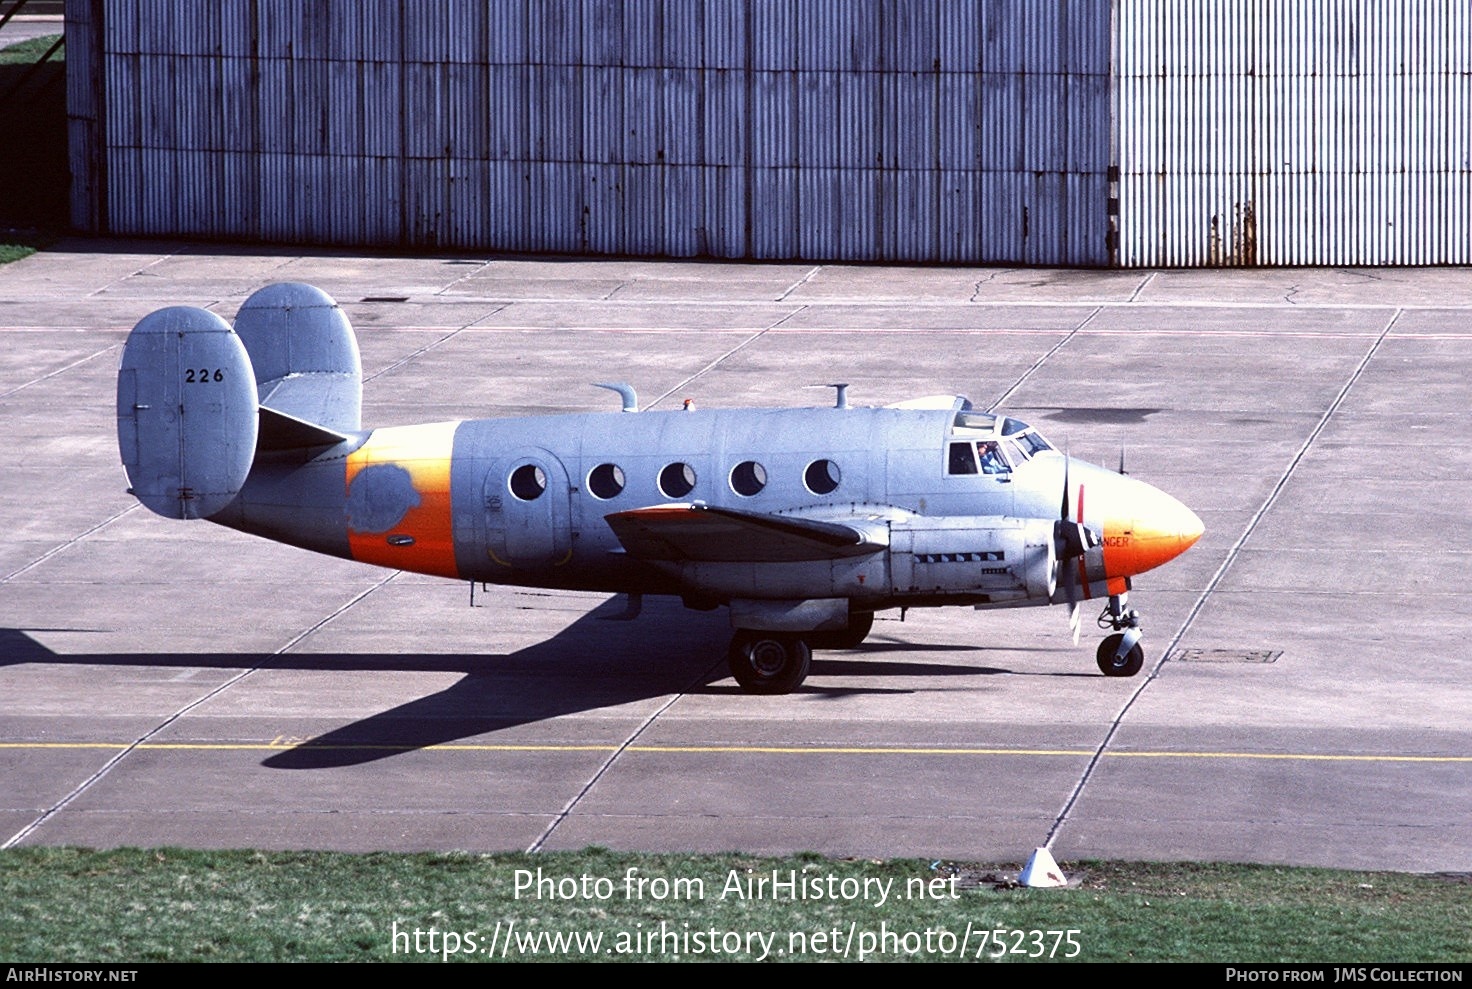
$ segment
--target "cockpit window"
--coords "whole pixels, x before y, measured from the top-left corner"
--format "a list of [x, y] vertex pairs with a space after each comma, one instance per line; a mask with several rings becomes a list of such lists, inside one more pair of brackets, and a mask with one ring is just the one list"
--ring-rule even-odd
[[1009, 473], [1011, 468], [1005, 456], [995, 441], [984, 440], [979, 442], [971, 441], [953, 441], [949, 444], [948, 465], [948, 473], [952, 475], [1000, 474]]
[[1001, 474], [1010, 472], [1010, 467], [1001, 452], [997, 443], [990, 441], [978, 443], [977, 448], [982, 471], [986, 474]]
[[976, 475], [978, 471], [974, 444], [970, 442], [952, 442], [949, 447], [949, 460], [948, 473], [954, 475]]
[[1035, 431], [1029, 430], [1016, 438], [1016, 442], [1021, 446], [1026, 456], [1030, 457], [1035, 454], [1044, 451], [1053, 449], [1053, 447]]

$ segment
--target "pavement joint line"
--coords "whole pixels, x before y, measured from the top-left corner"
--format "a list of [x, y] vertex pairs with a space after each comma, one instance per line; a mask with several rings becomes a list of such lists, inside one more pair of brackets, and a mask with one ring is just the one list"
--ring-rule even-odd
[[1148, 674], [1126, 699], [1102, 738], [1094, 755], [1090, 760], [1045, 837], [1042, 847], [1051, 848], [1131, 708], [1158, 676], [1167, 659], [1180, 643], [1262, 520], [1278, 499], [1309, 450], [1350, 393], [1405, 310], [1397, 308], [1349, 376], [1287, 465], [1277, 482], [1245, 526], [1218, 568], [1164, 648]]
[[1026, 370], [987, 408], [987, 412], [994, 412], [1024, 384], [1028, 379], [1077, 335], [1102, 311], [1102, 307], [1098, 307], [1074, 327], [1050, 349], [1042, 355]]
[[643, 407], [647, 411], [677, 392], [686, 388], [694, 381], [714, 369], [723, 362], [760, 339], [767, 334], [777, 329], [785, 322], [807, 309], [807, 304], [802, 304], [766, 327], [752, 334], [733, 347], [655, 398]]
[[686, 695], [690, 688], [705, 681], [707, 674], [702, 674], [681, 691], [672, 695], [667, 701], [652, 712], [629, 735], [623, 742], [613, 750], [579, 790], [564, 805], [527, 849], [528, 854], [539, 852], [561, 823], [566, 820], [581, 801], [596, 785], [624, 752], [631, 750], [638, 738], [646, 732], [660, 716]]
[[803, 286], [823, 269], [824, 265], [816, 265], [799, 279], [791, 284], [778, 295], [774, 301], [781, 302], [785, 301], [790, 294]]
[[13, 579], [20, 576], [91, 535], [106, 527], [126, 515], [142, 507], [141, 503], [136, 503], [127, 507], [60, 544], [53, 547], [34, 560], [0, 579], [0, 585], [7, 583]]
[[1146, 276], [1136, 287], [1127, 302], [1134, 303], [1138, 300], [1140, 295], [1145, 289], [1155, 278], [1159, 271], [1152, 270]]
[[487, 269], [494, 263], [494, 259], [485, 259], [472, 269], [452, 280], [433, 294], [435, 298], [442, 297], [455, 286], [469, 279], [479, 275]]
[[[436, 348], [458, 335], [481, 319], [489, 318], [504, 309], [504, 305], [468, 324], [453, 329], [401, 358], [378, 370], [363, 377], [363, 381], [370, 381], [389, 373], [407, 364], [431, 350]], [[443, 327], [427, 328], [437, 331], [443, 331]]]
[[133, 278], [166, 261], [189, 252], [189, 245], [181, 245], [166, 253], [157, 255], [145, 265], [108, 283], [88, 293], [87, 298], [93, 298]]
[[[108, 774], [131, 753], [147, 746], [152, 739], [190, 712], [264, 667], [256, 666], [241, 671], [180, 708], [116, 753], [91, 775], [23, 828], [0, 845], [0, 850], [11, 848], [22, 842]], [[328, 615], [294, 636], [273, 652], [273, 656], [282, 654], [403, 572], [395, 570], [359, 593]]]
[[47, 380], [79, 366], [89, 362], [102, 355], [118, 349], [121, 344], [114, 344], [64, 366], [0, 393], [0, 400], [31, 386]]

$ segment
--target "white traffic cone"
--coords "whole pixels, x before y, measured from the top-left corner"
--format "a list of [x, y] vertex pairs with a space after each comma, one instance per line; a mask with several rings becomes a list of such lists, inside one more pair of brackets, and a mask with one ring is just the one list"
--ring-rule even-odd
[[1029, 859], [1019, 876], [1018, 883], [1026, 887], [1061, 887], [1067, 885], [1067, 881], [1051, 853], [1046, 847], [1038, 847]]

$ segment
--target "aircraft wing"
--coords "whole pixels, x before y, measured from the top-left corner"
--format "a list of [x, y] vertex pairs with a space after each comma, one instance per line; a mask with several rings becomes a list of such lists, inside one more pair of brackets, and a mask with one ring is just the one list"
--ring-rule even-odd
[[655, 506], [610, 514], [605, 518], [628, 553], [641, 559], [667, 561], [736, 562], [782, 562], [823, 560], [859, 556], [884, 549], [882, 533], [843, 523], [691, 504]]

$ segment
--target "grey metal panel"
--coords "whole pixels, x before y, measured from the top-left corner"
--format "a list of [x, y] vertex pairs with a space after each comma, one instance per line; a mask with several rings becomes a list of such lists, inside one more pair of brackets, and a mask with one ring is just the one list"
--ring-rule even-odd
[[223, 153], [221, 162], [223, 190], [220, 227], [222, 236], [240, 239], [248, 239], [256, 235], [255, 220], [260, 211], [259, 186], [259, 164], [256, 156], [227, 151]]
[[704, 140], [704, 129], [701, 124], [707, 113], [702, 75], [698, 69], [681, 68], [659, 70], [659, 78], [655, 84], [654, 101], [660, 102], [658, 157], [667, 164], [697, 166], [708, 161]]
[[625, 166], [614, 164], [589, 164], [572, 175], [585, 179], [582, 201], [586, 209], [581, 222], [583, 229], [578, 249], [602, 253], [619, 253], [623, 234], [622, 228], [627, 212], [623, 191]]
[[[992, 2], [987, 0], [368, 0], [348, 5], [282, 0], [182, 6], [160, 0], [96, 0], [116, 13], [108, 57], [111, 117], [135, 144], [168, 153], [189, 202], [252, 196], [255, 235], [289, 239], [470, 246], [728, 256], [1108, 261], [1102, 238], [1108, 208], [1110, 0]], [[243, 211], [226, 208], [194, 221], [191, 207], [171, 220], [214, 234], [238, 229]], [[159, 199], [156, 228], [168, 225], [170, 205]], [[230, 157], [197, 156], [199, 150], [225, 150]], [[129, 48], [154, 53], [127, 62]]]
[[114, 147], [108, 151], [107, 170], [109, 185], [108, 205], [110, 210], [109, 225], [111, 230], [120, 233], [132, 233], [140, 230], [142, 205], [141, 199], [142, 179], [141, 152], [134, 148]]
[[703, 50], [702, 64], [709, 70], [741, 70], [747, 67], [748, 39], [750, 35], [749, 14], [749, 0], [708, 0], [704, 3]]
[[585, 4], [584, 0], [528, 0], [526, 10], [529, 21], [527, 57], [530, 64], [552, 66], [569, 66], [583, 63], [583, 21]]
[[871, 168], [844, 168], [836, 170], [837, 194], [839, 198], [838, 227], [838, 252], [836, 256], [858, 260], [876, 260], [880, 257], [879, 246], [879, 188], [881, 172]]
[[662, 96], [666, 78], [661, 70], [652, 68], [630, 67], [621, 71], [622, 146], [617, 160], [636, 165], [658, 165], [664, 162], [665, 131], [668, 108]]
[[564, 65], [532, 66], [529, 73], [527, 100], [537, 110], [530, 117], [531, 155], [533, 159], [546, 162], [575, 162], [583, 159], [583, 93], [580, 79], [583, 69]]
[[662, 211], [661, 253], [672, 256], [685, 257], [712, 253], [704, 247], [700, 221], [704, 211], [704, 169], [691, 165], [668, 165], [663, 168], [664, 197]]
[[570, 112], [577, 112], [581, 120], [581, 141], [560, 155], [547, 155], [566, 161], [582, 161], [601, 164], [616, 163], [624, 160], [624, 102], [623, 85], [624, 69], [599, 65], [569, 71], [567, 96]]
[[748, 171], [742, 168], [716, 166], [703, 169], [702, 180], [704, 188], [703, 207], [696, 233], [697, 242], [701, 247], [700, 253], [723, 258], [752, 257], [747, 187]]
[[529, 167], [531, 214], [527, 249], [536, 251], [577, 252], [584, 250], [584, 213], [583, 169], [575, 164], [561, 163], [533, 162]]
[[364, 195], [358, 204], [363, 211], [361, 222], [366, 243], [376, 245], [393, 245], [404, 243], [404, 160], [398, 157], [370, 157], [363, 160], [362, 169]]
[[750, 163], [754, 170], [797, 165], [795, 121], [799, 108], [797, 100], [797, 74], [793, 72], [758, 71], [750, 74], [748, 103], [745, 108], [745, 118], [750, 141]]
[[749, 31], [747, 35], [748, 57], [747, 67], [759, 73], [791, 71], [798, 66], [797, 31], [793, 29], [797, 21], [800, 0], [748, 0]]
[[479, 104], [487, 119], [488, 158], [497, 161], [525, 161], [530, 159], [529, 128], [533, 110], [527, 99], [529, 69], [524, 66], [495, 64], [487, 67], [487, 93], [484, 103]]
[[444, 89], [445, 66], [411, 62], [404, 64], [402, 79], [404, 107], [403, 112], [409, 125], [403, 129], [407, 140], [404, 152], [410, 159], [444, 157], [449, 141], [446, 100]]
[[490, 174], [491, 164], [487, 162], [452, 159], [449, 163], [447, 196], [449, 207], [442, 226], [445, 243], [452, 245], [485, 243], [489, 232], [488, 207], [485, 191]]
[[529, 226], [534, 213], [530, 184], [530, 164], [524, 161], [493, 161], [488, 164], [486, 186], [487, 216], [484, 246], [502, 250], [530, 250], [531, 240]]
[[746, 120], [746, 98], [748, 73], [713, 69], [704, 71], [704, 113], [700, 125], [705, 152], [704, 163], [716, 166], [740, 166], [745, 165], [752, 138], [750, 122]]
[[367, 61], [357, 64], [361, 79], [359, 91], [362, 95], [363, 153], [371, 157], [397, 157], [403, 154], [404, 133], [407, 125], [407, 104], [404, 95], [403, 75], [400, 65]]
[[1465, 263], [1472, 259], [1472, 220], [1466, 208], [1472, 176], [1463, 154], [1472, 99], [1465, 67], [1472, 51], [1468, 6], [1461, 0], [1326, 0], [1312, 5], [1280, 0], [1196, 0], [1183, 8], [1157, 0], [1122, 0], [1120, 69], [1121, 261], [1126, 264], [1396, 264]]
[[798, 226], [797, 169], [755, 167], [750, 170], [751, 200], [749, 205], [751, 234], [750, 253], [756, 258], [785, 259], [798, 257]]
[[[621, 167], [620, 182], [621, 200], [619, 214], [623, 221], [617, 252], [640, 255], [661, 255], [669, 253], [664, 233], [666, 209], [665, 181], [667, 169], [664, 165], [627, 164]], [[590, 249], [595, 249], [590, 241]]]

